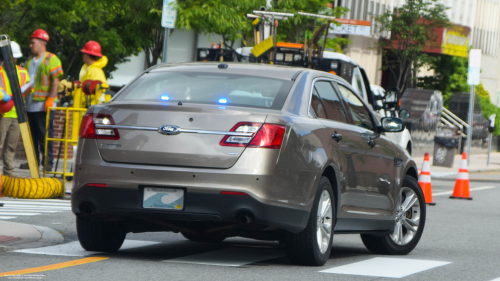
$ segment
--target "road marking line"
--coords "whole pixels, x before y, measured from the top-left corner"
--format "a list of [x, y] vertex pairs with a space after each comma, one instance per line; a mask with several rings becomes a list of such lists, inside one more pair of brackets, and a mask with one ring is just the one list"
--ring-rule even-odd
[[23, 212], [21, 213], [33, 212], [35, 211], [39, 213], [55, 213], [60, 212], [62, 211], [48, 210], [28, 209], [26, 209], [12, 208], [6, 207], [1, 207], [0, 211], [0, 215], [3, 211], [12, 212]]
[[44, 206], [42, 205], [49, 206], [65, 207], [69, 207], [71, 206], [70, 202], [69, 204], [65, 203], [53, 203], [41, 202], [37, 202], [34, 200], [33, 202], [29, 202], [12, 200], [2, 200], [0, 203], [8, 204], [13, 203], [11, 204], [24, 205], [37, 205]]
[[0, 219], [12, 219], [17, 217], [5, 216], [0, 216]]
[[189, 264], [212, 265], [219, 266], [236, 267], [252, 263], [286, 256], [286, 254], [283, 250], [275, 249], [271, 249], [234, 247], [230, 247], [224, 249], [176, 258], [162, 261], [162, 262], [181, 263]]
[[11, 215], [20, 216], [27, 216], [40, 215], [40, 213], [24, 213], [10, 212], [6, 212], [0, 211], [0, 214], [3, 215], [8, 215], [13, 216]]
[[394, 278], [400, 278], [437, 267], [449, 264], [451, 262], [447, 262], [424, 260], [418, 260], [399, 258], [374, 258], [368, 260], [331, 268], [326, 270], [320, 271], [320, 273], [330, 273], [368, 276], [383, 277]]
[[[78, 241], [74, 241], [74, 242], [38, 248], [16, 250], [13, 252], [18, 252], [22, 253], [33, 254], [53, 255], [62, 256], [90, 256], [96, 254], [103, 254], [100, 252], [87, 251], [83, 249]], [[125, 240], [123, 244], [120, 249], [120, 251], [136, 248], [148, 246], [161, 243], [159, 242], [150, 241], [130, 240]]]
[[[486, 190], [489, 189], [497, 188], [499, 186], [483, 186], [485, 187], [480, 187], [470, 188], [470, 191]], [[432, 194], [432, 196], [437, 196], [448, 195], [453, 194], [453, 191], [448, 191], [444, 192], [440, 192]]]
[[4, 277], [27, 274], [46, 271], [54, 270], [68, 267], [80, 265], [99, 261], [109, 259], [108, 257], [87, 257], [89, 258], [85, 258], [56, 264], [49, 265], [33, 268], [20, 270], [1, 273], [0, 272], [0, 277]]

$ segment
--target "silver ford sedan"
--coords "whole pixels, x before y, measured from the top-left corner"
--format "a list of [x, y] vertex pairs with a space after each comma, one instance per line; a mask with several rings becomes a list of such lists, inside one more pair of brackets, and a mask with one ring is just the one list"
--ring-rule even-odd
[[77, 231], [82, 248], [91, 251], [113, 252], [120, 248], [127, 232], [169, 231], [182, 233], [188, 240], [217, 243], [228, 237], [238, 236], [262, 240], [280, 241], [284, 246], [292, 263], [302, 265], [323, 265], [330, 255], [334, 233], [359, 233], [365, 246], [376, 254], [402, 255], [411, 252], [417, 244], [423, 232], [426, 214], [425, 202], [417, 180], [417, 169], [414, 162], [406, 152], [385, 136], [385, 132], [398, 132], [404, 129], [402, 120], [390, 117], [377, 120], [372, 110], [343, 79], [329, 73], [306, 69], [253, 64], [184, 63], [159, 65], [146, 71], [125, 87], [109, 103], [90, 107], [81, 124], [71, 209], [77, 215]]

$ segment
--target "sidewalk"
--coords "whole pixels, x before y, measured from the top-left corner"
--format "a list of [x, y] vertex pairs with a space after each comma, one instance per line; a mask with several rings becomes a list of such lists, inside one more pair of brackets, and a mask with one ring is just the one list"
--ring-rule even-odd
[[[477, 172], [487, 172], [489, 171], [494, 172], [498, 171], [500, 175], [500, 152], [490, 153], [490, 164], [491, 165], [487, 166], [487, 154], [481, 154], [473, 155], [469, 156], [469, 161], [468, 169], [470, 173]], [[455, 155], [453, 167], [452, 168], [436, 166], [432, 166], [433, 160], [432, 154], [430, 158], [431, 170], [431, 177], [436, 179], [448, 177], [455, 177], [457, 176], [460, 163], [462, 155]], [[420, 172], [423, 162], [423, 157], [419, 157], [414, 159], [415, 162]]]
[[44, 247], [59, 244], [65, 241], [63, 237], [60, 233], [50, 228], [39, 226], [11, 222], [0, 220], [0, 252], [10, 251], [19, 249]]

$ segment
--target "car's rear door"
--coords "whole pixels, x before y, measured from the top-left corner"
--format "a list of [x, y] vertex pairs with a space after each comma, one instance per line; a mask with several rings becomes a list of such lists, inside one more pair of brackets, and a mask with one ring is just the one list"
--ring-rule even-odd
[[361, 137], [362, 141], [360, 148], [364, 150], [365, 157], [363, 165], [356, 175], [358, 187], [356, 188], [364, 193], [363, 199], [356, 205], [366, 210], [366, 214], [382, 216], [391, 216], [394, 205], [396, 180], [395, 157], [397, 150], [396, 145], [385, 137], [377, 133], [373, 117], [371, 113], [366, 106], [351, 89], [347, 85], [340, 83], [336, 83], [339, 93], [343, 96], [352, 125], [354, 131]]

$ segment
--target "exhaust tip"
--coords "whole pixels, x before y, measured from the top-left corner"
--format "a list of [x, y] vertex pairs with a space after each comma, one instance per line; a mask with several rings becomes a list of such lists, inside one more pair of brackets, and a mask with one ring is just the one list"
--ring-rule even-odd
[[80, 205], [79, 209], [80, 213], [86, 215], [90, 215], [94, 213], [95, 213], [95, 207], [89, 202], [84, 202]]
[[248, 211], [240, 211], [236, 216], [236, 220], [238, 223], [245, 224], [249, 224], [254, 222], [255, 221], [254, 217], [252, 213]]

